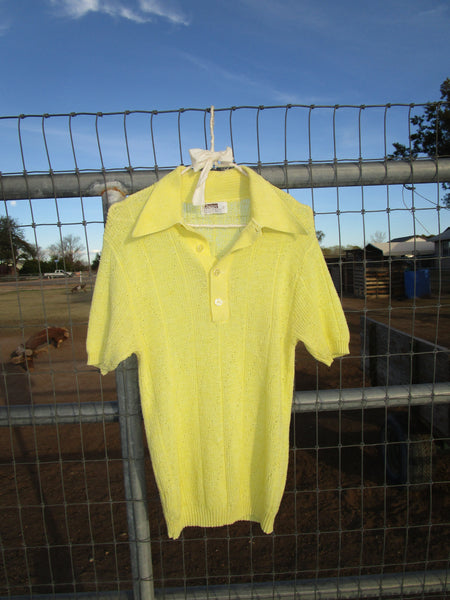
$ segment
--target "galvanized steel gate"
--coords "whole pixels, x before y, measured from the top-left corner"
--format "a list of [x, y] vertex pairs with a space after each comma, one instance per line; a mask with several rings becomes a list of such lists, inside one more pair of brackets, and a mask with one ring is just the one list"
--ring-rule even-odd
[[[417, 526], [405, 519], [406, 546], [397, 567], [387, 560], [375, 561], [371, 570], [361, 563], [349, 574], [336, 556], [337, 570], [317, 568], [303, 577], [302, 565], [296, 564], [294, 576], [276, 570], [275, 565], [265, 578], [251, 571], [248, 577], [239, 576], [230, 570], [230, 557], [233, 550], [233, 533], [212, 536], [220, 539], [228, 565], [220, 579], [209, 569], [206, 549], [197, 559], [205, 561], [205, 572], [200, 585], [190, 575], [186, 568], [191, 540], [187, 537], [180, 542], [168, 542], [163, 533], [152, 549], [160, 554], [161, 565], [168, 544], [181, 543], [182, 576], [165, 576], [163, 566], [159, 576], [153, 575], [151, 525], [146, 488], [146, 453], [142, 430], [136, 362], [133, 356], [118, 368], [116, 374], [117, 400], [83, 401], [83, 386], [78, 387], [78, 402], [57, 402], [56, 393], [53, 402], [16, 404], [7, 400], [11, 377], [3, 361], [3, 378], [6, 400], [0, 408], [0, 424], [11, 433], [15, 427], [29, 426], [33, 431], [42, 426], [63, 427], [67, 424], [83, 424], [119, 422], [132, 578], [132, 591], [124, 589], [119, 580], [103, 589], [101, 578], [96, 577], [90, 591], [77, 591], [77, 583], [72, 581], [73, 592], [59, 592], [59, 586], [50, 581], [44, 593], [60, 598], [79, 597], [130, 597], [145, 600], [155, 597], [188, 598], [278, 598], [287, 597], [324, 598], [376, 597], [445, 595], [450, 590], [448, 549], [434, 561], [432, 549], [434, 527], [450, 532], [449, 517], [434, 524], [434, 507], [421, 526], [427, 551], [425, 560], [417, 561], [408, 558], [408, 531]], [[359, 157], [340, 159], [336, 151], [337, 130], [335, 120], [339, 107], [288, 107], [271, 107], [284, 116], [284, 154], [275, 161], [261, 161], [262, 112], [270, 110], [262, 107], [251, 109], [256, 117], [257, 158], [253, 167], [277, 187], [294, 190], [336, 189], [338, 203], [332, 211], [338, 226], [346, 213], [359, 213], [364, 227], [371, 214], [363, 205], [346, 209], [342, 200], [344, 187], [360, 189], [362, 200], [367, 187], [379, 186], [389, 198], [390, 186], [434, 183], [437, 190], [441, 182], [450, 181], [450, 158], [423, 159], [412, 161], [390, 160], [387, 155], [386, 126], [384, 132], [384, 156], [380, 159], [364, 160], [361, 148], [361, 114], [371, 107], [351, 107], [359, 116]], [[28, 117], [17, 117], [23, 172], [19, 174], [1, 174], [0, 191], [7, 215], [10, 202], [39, 199], [81, 198], [82, 203], [102, 195], [105, 214], [109, 202], [150, 185], [172, 168], [157, 166], [153, 121], [160, 114], [177, 118], [177, 135], [182, 163], [182, 119], [186, 111], [140, 113], [150, 119], [154, 166], [140, 169], [133, 166], [130, 156], [130, 132], [126, 124], [134, 113], [122, 113], [129, 166], [124, 169], [108, 169], [104, 162], [98, 127], [99, 120], [109, 115], [94, 114], [97, 147], [101, 162], [101, 169], [79, 169], [72, 134], [72, 122], [78, 115], [61, 115], [68, 121], [75, 168], [62, 172], [53, 168], [47, 139], [48, 122], [57, 115], [43, 115], [41, 132], [49, 167], [47, 172], [34, 172], [26, 166], [21, 130]], [[321, 389], [321, 376], [317, 370], [315, 390], [294, 392], [293, 420], [300, 414], [314, 414], [316, 430], [321, 415], [334, 410], [339, 423], [338, 442], [328, 445], [338, 452], [340, 469], [344, 445], [340, 425], [345, 411], [382, 410], [387, 418], [389, 409], [403, 407], [408, 417], [404, 439], [384, 439], [384, 445], [405, 450], [407, 459], [413, 446], [409, 422], [415, 406], [427, 406], [432, 414], [426, 443], [431, 448], [435, 442], [433, 416], [438, 407], [449, 410], [450, 382], [433, 380], [415, 384], [412, 377], [405, 384], [371, 387], [366, 372], [360, 387], [348, 388], [341, 384], [334, 389]], [[316, 108], [326, 109], [333, 114], [334, 157], [325, 161], [312, 160], [311, 133], [309, 129], [309, 160], [291, 159], [287, 147], [287, 117], [297, 109], [310, 116]], [[41, 590], [29, 580], [20, 585], [8, 579], [9, 555], [8, 545], [2, 545], [4, 597], [20, 596], [33, 598]], [[433, 307], [442, 315], [437, 327], [447, 327], [444, 316], [450, 297], [441, 285], [435, 292]], [[431, 495], [448, 492], [448, 469], [440, 480], [421, 481]], [[234, 147], [238, 137], [231, 125], [237, 107], [221, 111], [229, 118], [229, 139]], [[416, 484], [410, 476], [408, 462], [405, 482], [407, 509]], [[360, 524], [351, 530], [360, 534], [362, 559], [364, 539], [371, 536], [361, 516]], [[385, 516], [378, 528], [385, 548], [388, 543], [389, 529]], [[341, 550], [345, 542], [345, 528], [338, 514], [337, 538]], [[247, 541], [253, 566], [252, 544], [260, 544], [259, 535], [251, 529]], [[293, 552], [303, 540], [301, 529], [292, 532]], [[339, 510], [344, 489], [340, 476], [335, 491]], [[379, 487], [383, 494], [385, 508], [389, 482], [384, 472], [383, 483]], [[362, 461], [359, 490], [362, 499], [365, 492], [364, 465]], [[437, 265], [441, 283], [445, 256], [437, 256]], [[51, 545], [47, 536], [42, 543], [51, 564]], [[46, 520], [47, 515], [41, 483], [41, 519]], [[342, 280], [343, 263], [341, 254], [334, 264]], [[438, 434], [442, 446], [448, 445], [449, 431]], [[292, 499], [295, 506], [300, 493], [294, 480]], [[437, 212], [445, 228], [445, 209], [438, 207]], [[361, 454], [369, 447], [361, 431]], [[206, 546], [211, 543], [206, 530], [200, 540]], [[321, 493], [318, 478], [310, 493]], [[327, 532], [318, 530], [314, 535], [325, 540]], [[190, 147], [196, 144], [187, 135], [183, 142]], [[293, 454], [302, 448], [296, 444], [294, 425]], [[383, 107], [385, 124], [391, 105]], [[39, 224], [33, 215], [31, 226], [34, 232]], [[209, 110], [197, 110], [199, 114], [206, 119]], [[414, 300], [410, 313], [420, 310]], [[18, 512], [23, 511], [17, 489]], [[389, 362], [392, 353], [388, 351], [382, 358]], [[392, 313], [391, 298], [387, 298], [390, 317]], [[181, 580], [181, 585], [171, 586], [169, 582]], [[362, 314], [371, 312], [365, 303]], [[22, 520], [22, 543], [26, 539]], [[272, 541], [272, 555], [276, 550], [276, 541]], [[120, 573], [120, 566], [116, 557], [116, 573]], [[250, 162], [243, 151], [242, 162]], [[54, 363], [52, 373], [57, 373], [59, 367]], [[71, 548], [72, 562], [76, 547]], [[318, 202], [313, 207], [319, 215]], [[235, 150], [236, 161], [242, 158]], [[61, 222], [53, 224], [61, 230]], [[85, 218], [80, 224], [86, 229]], [[426, 460], [433, 461], [430, 452]], [[436, 342], [433, 351], [437, 357]]]

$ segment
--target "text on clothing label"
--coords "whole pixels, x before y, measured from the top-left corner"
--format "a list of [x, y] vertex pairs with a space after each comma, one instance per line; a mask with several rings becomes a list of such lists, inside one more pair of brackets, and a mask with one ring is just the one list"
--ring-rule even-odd
[[209, 203], [202, 206], [202, 214], [204, 215], [221, 214], [226, 214], [228, 211], [228, 206], [226, 202], [219, 202], [215, 203]]

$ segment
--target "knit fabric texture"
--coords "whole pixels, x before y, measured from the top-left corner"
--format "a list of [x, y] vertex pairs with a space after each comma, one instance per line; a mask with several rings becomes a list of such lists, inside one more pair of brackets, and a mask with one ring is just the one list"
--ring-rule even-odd
[[296, 344], [301, 341], [315, 358], [329, 366], [334, 358], [348, 353], [349, 334], [343, 311], [317, 241], [311, 209], [275, 187], [246, 166], [244, 176], [235, 169], [210, 172], [206, 185], [206, 207], [193, 207], [191, 200], [199, 174], [179, 167], [151, 186], [110, 207], [104, 234], [104, 241], [91, 309], [87, 341], [88, 363], [107, 373], [134, 352], [138, 358], [140, 395], [147, 439], [170, 538], [177, 538], [185, 526], [220, 526], [244, 519], [259, 522], [264, 532], [272, 532], [286, 480]]

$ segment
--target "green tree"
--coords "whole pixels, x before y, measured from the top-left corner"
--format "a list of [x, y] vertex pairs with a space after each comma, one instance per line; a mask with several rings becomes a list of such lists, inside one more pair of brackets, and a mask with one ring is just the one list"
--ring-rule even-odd
[[344, 255], [346, 251], [351, 250], [359, 249], [359, 246], [355, 246], [355, 245], [350, 244], [344, 246], [340, 245], [336, 245], [322, 248], [323, 253], [324, 255], [329, 257], [334, 256], [339, 256]]
[[[421, 155], [427, 155], [432, 158], [445, 157], [450, 157], [450, 78], [448, 78], [440, 85], [440, 100], [435, 102], [430, 102], [426, 104], [423, 115], [416, 115], [411, 118], [410, 122], [416, 129], [410, 136], [410, 145], [408, 146], [398, 143], [393, 144], [395, 150], [391, 157], [394, 158], [408, 158], [413, 159]], [[447, 193], [443, 199], [446, 206], [450, 209], [450, 193]], [[446, 190], [450, 190], [450, 182], [444, 182], [442, 187]]]
[[96, 253], [96, 255], [92, 262], [91, 267], [93, 271], [97, 271], [98, 270], [100, 261], [101, 255], [100, 253]]
[[25, 236], [18, 223], [15, 219], [3, 215], [0, 219], [0, 262], [15, 265], [19, 259], [23, 259], [34, 258], [36, 251], [34, 247], [25, 240]]
[[20, 271], [20, 275], [29, 275], [42, 273], [46, 272], [50, 272], [54, 271], [54, 265], [50, 262], [40, 260], [36, 258], [34, 259], [29, 259], [24, 262]]

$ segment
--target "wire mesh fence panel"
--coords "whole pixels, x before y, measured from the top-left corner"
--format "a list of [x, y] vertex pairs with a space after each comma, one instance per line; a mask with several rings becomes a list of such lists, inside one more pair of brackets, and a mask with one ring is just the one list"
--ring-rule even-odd
[[394, 142], [411, 145], [411, 117], [424, 113], [424, 105], [389, 105], [377, 106], [316, 106], [232, 107], [215, 110], [215, 147], [231, 146], [237, 163], [248, 165], [314, 211], [315, 227], [331, 277], [340, 297], [350, 331], [350, 353], [327, 367], [313, 359], [302, 344], [297, 345], [286, 485], [273, 534], [268, 535], [254, 522], [243, 521], [217, 528], [186, 527], [178, 540], [169, 539], [140, 415], [136, 363], [130, 358], [113, 374], [104, 375], [86, 364], [86, 334], [108, 203], [153, 184], [179, 164], [190, 164], [189, 148], [210, 146], [210, 109], [1, 116], [0, 185], [0, 314], [2, 375], [0, 386], [0, 470], [2, 479], [0, 511], [0, 593], [2, 597], [86, 593], [145, 598], [155, 595], [178, 597], [343, 597], [444, 596], [448, 591], [450, 521], [449, 408], [450, 288], [450, 214], [443, 184], [450, 181], [450, 157], [440, 155], [409, 160], [394, 157]]

